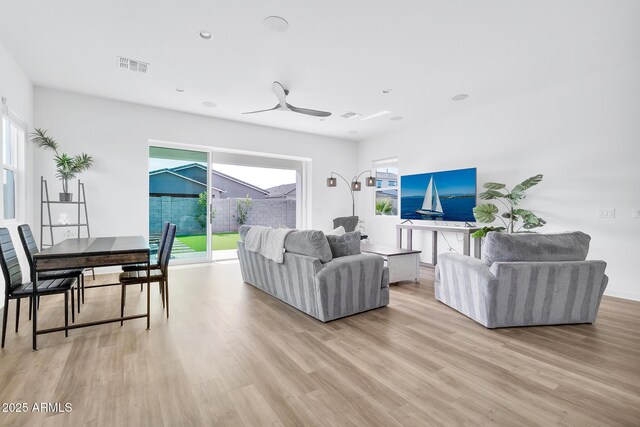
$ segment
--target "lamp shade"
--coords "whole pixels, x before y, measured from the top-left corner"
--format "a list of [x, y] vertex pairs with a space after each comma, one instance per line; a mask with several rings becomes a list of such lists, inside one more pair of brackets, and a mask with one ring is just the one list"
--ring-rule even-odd
[[327, 178], [327, 187], [336, 187], [337, 185], [337, 179], [334, 177], [329, 177], [331, 178]]
[[366, 184], [368, 187], [372, 187], [375, 186], [376, 183], [376, 179], [374, 177], [370, 176], [366, 178]]
[[361, 191], [361, 182], [357, 181], [353, 181], [351, 184], [352, 190], [355, 191]]

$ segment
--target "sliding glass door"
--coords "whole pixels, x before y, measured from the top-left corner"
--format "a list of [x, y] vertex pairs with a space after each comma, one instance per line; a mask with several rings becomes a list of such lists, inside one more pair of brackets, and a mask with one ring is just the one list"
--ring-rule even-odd
[[172, 260], [181, 261], [207, 260], [211, 259], [210, 231], [210, 204], [207, 190], [210, 183], [210, 152], [151, 146], [149, 150], [149, 234], [152, 250], [157, 247], [163, 224], [166, 220], [177, 225], [177, 234], [172, 253]]

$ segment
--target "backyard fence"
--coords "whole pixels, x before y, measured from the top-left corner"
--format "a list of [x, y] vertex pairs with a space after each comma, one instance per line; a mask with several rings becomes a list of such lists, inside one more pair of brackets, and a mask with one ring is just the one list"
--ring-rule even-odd
[[[151, 196], [149, 201], [150, 237], [161, 233], [162, 224], [167, 221], [177, 224], [177, 231], [179, 236], [205, 234], [206, 230], [197, 219], [197, 214], [198, 198], [163, 196]], [[284, 226], [295, 229], [296, 223], [296, 201], [291, 199], [250, 199], [250, 205], [245, 224], [254, 225], [260, 225], [276, 227]], [[231, 198], [229, 199], [212, 199], [212, 205], [215, 215], [212, 225], [212, 233], [229, 232], [234, 232], [238, 230], [239, 226], [236, 218], [237, 214], [237, 201], [244, 202], [244, 198]]]

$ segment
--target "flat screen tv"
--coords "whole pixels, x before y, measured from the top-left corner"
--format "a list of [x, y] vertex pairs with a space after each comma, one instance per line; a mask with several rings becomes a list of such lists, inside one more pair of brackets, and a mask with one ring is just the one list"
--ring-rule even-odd
[[473, 209], [476, 205], [477, 178], [476, 168], [463, 169], [401, 176], [401, 218], [409, 220], [433, 220], [474, 222]]

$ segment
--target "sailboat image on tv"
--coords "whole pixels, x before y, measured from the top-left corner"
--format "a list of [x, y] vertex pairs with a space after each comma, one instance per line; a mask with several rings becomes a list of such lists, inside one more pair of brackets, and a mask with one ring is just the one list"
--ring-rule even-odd
[[423, 215], [434, 217], [440, 217], [444, 216], [444, 214], [441, 203], [438, 193], [437, 188], [432, 175], [426, 190], [422, 208], [417, 210], [416, 213]]

